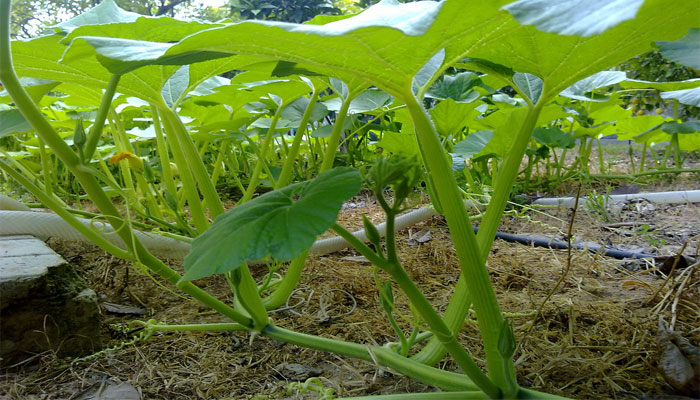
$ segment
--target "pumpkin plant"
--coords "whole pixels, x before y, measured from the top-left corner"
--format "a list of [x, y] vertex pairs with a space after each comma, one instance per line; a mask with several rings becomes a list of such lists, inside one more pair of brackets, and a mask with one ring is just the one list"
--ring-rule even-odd
[[[486, 259], [530, 139], [548, 103], [574, 83], [648, 50], [653, 40], [676, 40], [696, 23], [696, 4], [689, 0], [676, 1], [670, 6], [662, 0], [630, 1], [549, 2], [546, 6], [537, 0], [479, 2], [468, 0], [420, 1], [406, 4], [385, 0], [354, 16], [323, 17], [302, 25], [267, 21], [252, 21], [229, 24], [185, 23], [168, 19], [148, 19], [125, 13], [109, 1], [100, 6], [103, 20], [90, 13], [58, 26], [59, 33], [25, 42], [9, 43], [9, 0], [0, 0], [0, 80], [14, 103], [42, 141], [59, 158], [121, 238], [125, 249], [110, 244], [98, 233], [71, 219], [61, 203], [4, 161], [1, 168], [108, 252], [142, 265], [234, 322], [169, 327], [152, 322], [145, 323], [146, 330], [242, 330], [298, 345], [375, 362], [452, 393], [421, 394], [421, 398], [546, 398], [551, 396], [518, 386], [512, 357], [516, 348], [514, 334], [502, 315], [486, 269]], [[296, 284], [313, 239], [331, 227], [378, 267], [386, 272], [407, 297], [423, 322], [409, 338], [397, 331], [399, 345], [368, 346], [314, 336], [277, 327], [266, 312], [282, 303]], [[160, 149], [160, 156], [171, 154], [179, 168], [182, 195], [192, 216], [194, 241], [182, 276], [148, 252], [131, 231], [131, 218], [120, 213], [102, 187], [110, 182], [91, 162], [114, 96], [118, 91], [147, 101], [166, 134], [167, 146]], [[226, 213], [198, 148], [177, 112], [189, 93], [217, 74], [259, 63], [271, 64], [280, 76], [300, 75], [298, 88], [269, 94], [263, 102], [273, 114], [266, 127], [258, 159], [242, 201]], [[512, 87], [522, 100], [502, 110], [491, 141], [508, 150], [493, 177], [493, 191], [477, 235], [473, 230], [438, 129], [445, 127], [439, 112], [429, 113], [424, 106], [426, 97], [441, 99], [436, 82], [454, 65], [487, 75]], [[374, 226], [364, 223], [374, 251], [334, 223], [342, 203], [360, 190], [360, 173], [348, 167], [332, 168], [350, 108], [372, 86], [393, 97], [407, 114], [400, 132], [415, 142], [420, 161], [402, 157], [379, 160], [366, 178], [387, 215], [388, 235], [382, 247]], [[446, 218], [462, 272], [447, 310], [440, 316], [403, 269], [395, 251], [393, 221], [423, 169], [434, 207]], [[289, 168], [281, 176], [274, 191], [255, 197], [254, 192], [284, 108], [303, 96], [311, 94], [303, 116], [313, 112], [313, 104], [326, 83], [337, 93], [340, 105], [316, 178], [290, 185]], [[42, 114], [15, 74], [15, 67], [22, 75], [56, 81], [102, 99], [93, 124], [75, 149], [69, 146]], [[246, 262], [267, 259], [293, 262], [272, 295], [264, 297]], [[486, 357], [485, 372], [456, 340], [470, 307], [474, 307]], [[205, 292], [191, 281], [215, 274], [224, 274], [236, 298], [231, 306]], [[463, 374], [433, 368], [448, 352]], [[391, 316], [391, 286], [381, 284], [381, 296], [387, 315]], [[408, 348], [419, 344], [418, 336], [432, 338], [413, 354]], [[385, 187], [393, 188], [393, 202], [383, 196]]]

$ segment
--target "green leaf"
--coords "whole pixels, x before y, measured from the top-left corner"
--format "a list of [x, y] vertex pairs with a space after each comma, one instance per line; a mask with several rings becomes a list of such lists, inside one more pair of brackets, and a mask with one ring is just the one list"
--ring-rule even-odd
[[[564, 36], [540, 31], [530, 26], [514, 26], [511, 30], [510, 22], [499, 27], [500, 32], [507, 31], [508, 35], [501, 35], [498, 40], [491, 41], [484, 39], [484, 46], [475, 46], [469, 52], [469, 57], [489, 60], [490, 62], [506, 66], [517, 71], [531, 73], [543, 79], [544, 85], [543, 98], [547, 100], [553, 98], [565, 89], [580, 80], [601, 71], [614, 66], [638, 54], [648, 51], [653, 40], [674, 40], [687, 32], [687, 29], [697, 24], [697, 2], [690, 0], [681, 0], [673, 2], [673, 7], [669, 7], [666, 0], [646, 0], [633, 20], [625, 21], [597, 35], [584, 38], [576, 36]], [[591, 9], [598, 8], [601, 2], [610, 3], [606, 0], [590, 1], [591, 7], [587, 5], [589, 1], [580, 0], [570, 2], [574, 11], [580, 6], [581, 14], [565, 23], [578, 26], [581, 19], [585, 19]], [[544, 8], [550, 1], [543, 1], [538, 4]], [[607, 16], [597, 16], [602, 20], [607, 20]], [[616, 6], [617, 2], [609, 4]]]
[[545, 128], [536, 128], [533, 133], [533, 137], [537, 142], [550, 148], [573, 148], [575, 145], [575, 141], [572, 136], [566, 133], [559, 128], [555, 127], [547, 127]]
[[[294, 128], [298, 128], [310, 100], [305, 97], [300, 97], [292, 102], [282, 110], [281, 115], [282, 119], [292, 122]], [[328, 115], [328, 110], [323, 103], [316, 102], [313, 107], [309, 121], [309, 122], [318, 121]]]
[[691, 79], [682, 81], [658, 82], [654, 82], [638, 80], [626, 80], [619, 83], [622, 88], [651, 88], [663, 91], [673, 91], [689, 89], [700, 87], [700, 78]]
[[443, 100], [448, 98], [458, 102], [470, 103], [480, 97], [480, 93], [473, 89], [476, 85], [480, 83], [479, 77], [474, 72], [462, 72], [453, 76], [447, 75], [438, 80], [430, 87], [426, 93], [426, 97]]
[[523, 25], [535, 25], [539, 30], [565, 35], [589, 36], [599, 34], [624, 21], [634, 18], [644, 0], [520, 0], [509, 4], [503, 8], [508, 11]]
[[689, 30], [687, 35], [677, 41], [660, 41], [656, 42], [657, 46], [664, 57], [670, 60], [690, 67], [697, 70], [700, 70], [700, 28], [694, 28]]
[[[24, 78], [20, 78], [20, 82], [29, 95], [35, 103], [39, 102], [43, 96], [60, 84], [60, 82], [55, 82], [50, 80], [22, 77]], [[6, 90], [2, 90], [0, 93], [0, 102], [5, 102], [10, 103], [12, 102]]]
[[660, 125], [668, 119], [657, 115], [644, 115], [642, 116], [635, 116], [620, 120], [616, 122], [613, 132], [617, 134], [619, 140], [629, 140], [642, 133], [650, 130]]
[[462, 141], [456, 144], [453, 149], [454, 153], [466, 159], [470, 159], [476, 154], [480, 153], [488, 144], [494, 136], [494, 131], [490, 130], [480, 130], [470, 134]]
[[517, 72], [513, 75], [512, 79], [514, 84], [525, 94], [532, 103], [537, 103], [542, 93], [543, 85], [543, 81], [538, 77], [534, 75], [526, 73]]
[[428, 61], [414, 76], [412, 86], [414, 94], [415, 94], [430, 82], [434, 75], [439, 71], [441, 67], [445, 57], [445, 52], [443, 48], [432, 57]]
[[445, 99], [429, 110], [438, 132], [441, 136], [447, 137], [451, 135], [453, 136], [459, 132], [467, 125], [468, 121], [475, 119], [480, 113], [474, 110], [478, 103], [459, 103], [451, 99]]
[[177, 70], [165, 83], [161, 91], [164, 100], [168, 107], [172, 107], [178, 99], [186, 90], [189, 85], [189, 65], [184, 65]]
[[[358, 95], [358, 96], [351, 101], [348, 111], [348, 115], [366, 113], [389, 106], [393, 100], [392, 96], [386, 93], [376, 89], [370, 89]], [[336, 112], [340, 110], [342, 101], [339, 97], [322, 102], [329, 110]]]
[[420, 156], [420, 151], [413, 133], [387, 131], [383, 133], [382, 138], [377, 144], [377, 146], [392, 154], [404, 154], [409, 157], [414, 156]]
[[591, 76], [581, 80], [570, 86], [560, 93], [561, 96], [584, 101], [597, 101], [601, 102], [609, 99], [603, 96], [599, 97], [591, 95], [595, 90], [621, 82], [626, 80], [626, 73], [622, 71], [601, 71]]
[[681, 103], [693, 106], [700, 107], [700, 87], [697, 88], [665, 92], [660, 93], [661, 98], [666, 99], [673, 99], [677, 100]]
[[192, 245], [192, 250], [185, 260], [185, 274], [180, 281], [188, 281], [235, 270], [246, 261], [254, 261], [269, 257], [282, 261], [290, 260], [310, 248], [316, 237], [327, 230], [335, 221], [344, 201], [356, 194], [361, 185], [361, 177], [355, 169], [342, 167], [334, 169], [321, 174], [313, 180], [288, 186], [282, 189], [269, 192], [236, 207], [218, 217], [207, 231], [195, 239]]
[[118, 7], [116, 3], [112, 0], [103, 0], [100, 4], [85, 12], [73, 18], [55, 25], [56, 27], [69, 32], [84, 25], [100, 25], [124, 22], [132, 22], [138, 19], [141, 15], [131, 12], [126, 11]]
[[0, 137], [3, 137], [13, 133], [19, 133], [28, 131], [32, 129], [31, 126], [25, 119], [22, 115], [19, 110], [15, 109], [8, 110], [0, 110]]
[[694, 133], [700, 131], [700, 122], [696, 121], [688, 121], [680, 123], [675, 121], [670, 121], [662, 124], [659, 128], [665, 132], [669, 134], [687, 134]]

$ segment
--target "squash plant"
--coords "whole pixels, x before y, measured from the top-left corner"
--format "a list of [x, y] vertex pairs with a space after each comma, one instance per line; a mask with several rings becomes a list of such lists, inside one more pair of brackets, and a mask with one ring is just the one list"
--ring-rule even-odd
[[[75, 221], [56, 198], [3, 161], [0, 168], [108, 252], [141, 264], [234, 322], [170, 327], [146, 322], [147, 332], [163, 329], [196, 330], [219, 329], [241, 330], [308, 347], [375, 362], [456, 394], [425, 394], [420, 398], [545, 398], [550, 396], [518, 386], [512, 356], [516, 348], [512, 330], [503, 318], [486, 269], [486, 259], [528, 143], [546, 105], [572, 84], [648, 50], [653, 40], [676, 40], [697, 22], [694, 1], [629, 0], [610, 4], [602, 0], [584, 2], [523, 0], [483, 2], [466, 0], [423, 1], [403, 4], [385, 0], [356, 15], [318, 18], [304, 25], [264, 21], [224, 24], [186, 23], [169, 19], [147, 19], [123, 12], [110, 2], [57, 27], [57, 34], [11, 44], [9, 38], [10, 0], [0, 0], [0, 80], [14, 103], [46, 147], [58, 157], [121, 238], [126, 249], [112, 245], [99, 234]], [[399, 345], [367, 346], [313, 336], [276, 327], [266, 313], [283, 302], [296, 284], [309, 248], [317, 235], [331, 227], [394, 279], [424, 322], [418, 326], [433, 338], [409, 358], [408, 345], [418, 345], [417, 334], [407, 338], [398, 331]], [[154, 119], [166, 133], [167, 147], [160, 145], [159, 156], [171, 154], [179, 168], [182, 200], [167, 201], [176, 210], [186, 201], [193, 221], [194, 248], [186, 259], [183, 277], [147, 251], [132, 233], [130, 215], [121, 215], [102, 187], [113, 182], [91, 163], [116, 92], [146, 100]], [[296, 81], [304, 89], [270, 93], [264, 103], [273, 114], [266, 126], [259, 157], [241, 203], [226, 214], [205, 162], [177, 111], [189, 93], [217, 74], [267, 62], [289, 75], [305, 76]], [[453, 66], [479, 71], [512, 86], [525, 104], [509, 109], [498, 129], [499, 146], [509, 149], [494, 176], [494, 189], [477, 235], [473, 231], [447, 155], [440, 140], [441, 116], [427, 111], [423, 102], [443, 73]], [[377, 162], [367, 178], [387, 215], [388, 233], [383, 250], [372, 224], [365, 223], [375, 252], [334, 223], [342, 203], [360, 189], [360, 173], [350, 168], [331, 168], [352, 102], [373, 86], [394, 97], [409, 116], [400, 133], [414, 136], [421, 162], [401, 157]], [[402, 200], [424, 168], [433, 203], [447, 220], [462, 272], [447, 310], [440, 316], [405, 272], [395, 254], [391, 221], [403, 207]], [[290, 185], [288, 168], [274, 192], [252, 197], [284, 108], [310, 92], [306, 118], [327, 82], [339, 96], [340, 105], [316, 179]], [[95, 121], [83, 139], [77, 130], [72, 149], [47, 120], [16, 76], [15, 69], [25, 76], [51, 80], [101, 100]], [[263, 297], [245, 262], [268, 258], [293, 263], [271, 296]], [[476, 314], [486, 356], [486, 373], [455, 340], [472, 304]], [[218, 273], [225, 275], [236, 297], [233, 306], [218, 300], [190, 281]], [[433, 368], [448, 352], [464, 374]], [[392, 315], [390, 287], [383, 284], [381, 294], [388, 316]], [[388, 186], [394, 188], [394, 203], [383, 198], [382, 191]]]

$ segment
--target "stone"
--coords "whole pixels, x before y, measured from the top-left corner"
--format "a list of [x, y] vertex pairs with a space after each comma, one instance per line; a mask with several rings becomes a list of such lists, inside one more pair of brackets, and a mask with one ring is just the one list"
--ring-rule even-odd
[[0, 236], [0, 367], [12, 366], [47, 350], [54, 351], [58, 357], [87, 355], [101, 349], [100, 330], [100, 311], [96, 294], [69, 264], [40, 240], [30, 236]]

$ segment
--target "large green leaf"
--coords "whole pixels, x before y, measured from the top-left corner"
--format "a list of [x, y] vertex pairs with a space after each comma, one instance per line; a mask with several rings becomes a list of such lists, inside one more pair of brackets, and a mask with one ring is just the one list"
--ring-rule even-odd
[[118, 7], [113, 0], [103, 0], [100, 4], [85, 12], [73, 18], [54, 26], [62, 30], [70, 32], [82, 26], [91, 25], [101, 25], [114, 23], [129, 22], [137, 20], [141, 15], [131, 12], [126, 11]]
[[693, 28], [688, 31], [688, 34], [678, 41], [660, 41], [656, 43], [664, 57], [670, 60], [690, 67], [697, 70], [700, 70], [700, 28]]
[[689, 89], [700, 87], [700, 78], [691, 79], [682, 81], [658, 82], [654, 82], [638, 80], [626, 80], [618, 83], [623, 88], [651, 88], [666, 91], [673, 91]]
[[361, 177], [355, 169], [342, 167], [334, 169], [321, 174], [313, 180], [288, 186], [282, 189], [269, 192], [238, 206], [217, 218], [209, 229], [193, 241], [192, 250], [185, 260], [185, 274], [182, 281], [197, 279], [234, 270], [241, 266], [243, 262], [258, 260], [269, 257], [282, 261], [290, 260], [310, 248], [316, 237], [328, 229], [335, 221], [344, 201], [356, 194], [361, 185]]
[[681, 103], [698, 107], [700, 107], [700, 87], [691, 89], [681, 90], [663, 92], [659, 95], [664, 99], [673, 99], [677, 100]]
[[[95, 58], [85, 58], [68, 62], [60, 62], [65, 48], [60, 42], [62, 35], [51, 35], [27, 41], [12, 41], [12, 48], [14, 64], [18, 74], [22, 76], [52, 80], [58, 82], [62, 82], [86, 88], [91, 91], [106, 88], [111, 75]], [[119, 92], [155, 103], [163, 102], [160, 93], [161, 87], [178, 67], [174, 66], [148, 66], [123, 76], [120, 80], [118, 90]]]
[[[394, 0], [384, 0], [356, 16], [322, 25], [299, 25], [266, 21], [244, 22], [200, 32], [189, 37], [167, 51], [168, 55], [203, 51], [247, 54], [300, 63], [322, 73], [340, 78], [347, 82], [345, 77], [357, 77], [373, 83], [392, 94], [403, 93], [406, 86], [410, 84], [417, 71], [442, 48], [446, 37], [458, 37], [484, 18], [505, 15], [497, 10], [498, 4], [479, 5], [475, 3], [468, 14], [463, 13], [464, 2], [457, 1], [437, 2], [426, 1], [400, 4]], [[439, 13], [442, 21], [439, 28], [435, 29], [434, 22]], [[486, 27], [480, 26], [476, 34], [488, 31]], [[445, 6], [451, 9], [444, 13]]]
[[[542, 98], [549, 100], [579, 80], [613, 66], [638, 54], [650, 50], [652, 41], [666, 38], [673, 40], [683, 35], [688, 28], [697, 24], [697, 3], [692, 0], [674, 1], [671, 8], [666, 0], [646, 0], [638, 12], [635, 18], [621, 23], [597, 35], [589, 37], [565, 36], [542, 32], [531, 26], [513, 26], [516, 22], [505, 21], [497, 29], [509, 32], [500, 36], [498, 40], [490, 41], [486, 38], [487, 45], [471, 47], [468, 52], [470, 57], [485, 59], [497, 64], [504, 65], [516, 71], [531, 73], [543, 79], [545, 91]], [[572, 24], [588, 16], [591, 9], [583, 5], [583, 1], [574, 1], [572, 5], [581, 4], [577, 18], [568, 22]], [[601, 1], [590, 2], [600, 5]]]
[[556, 33], [563, 35], [570, 35], [589, 36], [601, 33], [610, 28], [634, 17], [644, 0], [520, 0], [503, 7], [514, 15], [516, 19], [525, 25], [534, 25], [542, 31]]
[[598, 89], [618, 83], [626, 80], [626, 73], [622, 71], [602, 71], [583, 79], [570, 86], [560, 93], [561, 96], [584, 101], [605, 101], [609, 98], [602, 96], [596, 96], [592, 93]]

